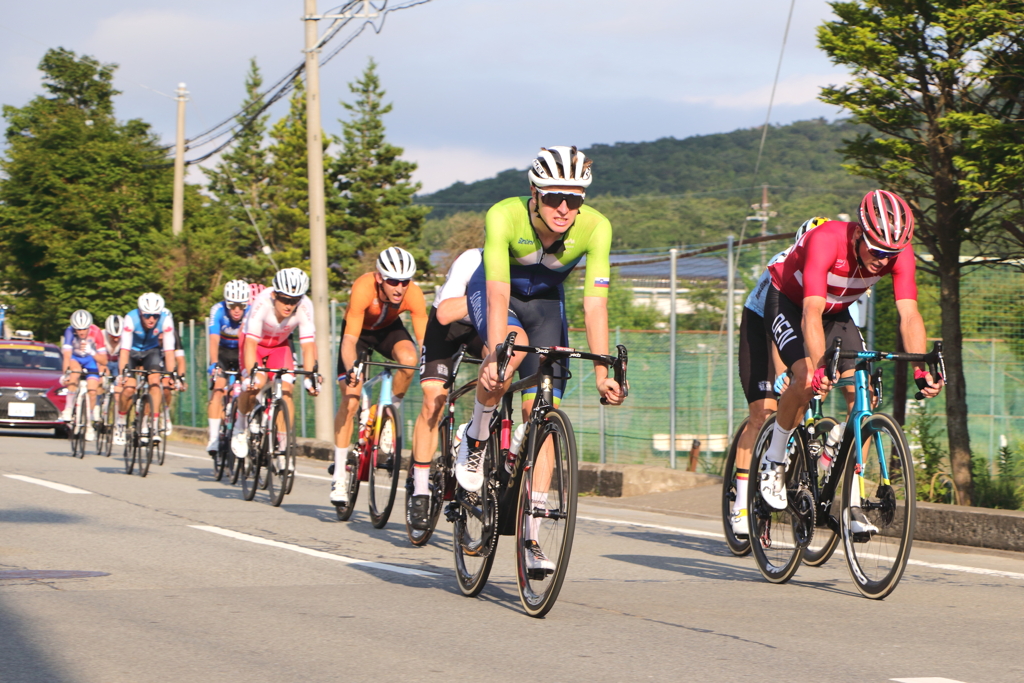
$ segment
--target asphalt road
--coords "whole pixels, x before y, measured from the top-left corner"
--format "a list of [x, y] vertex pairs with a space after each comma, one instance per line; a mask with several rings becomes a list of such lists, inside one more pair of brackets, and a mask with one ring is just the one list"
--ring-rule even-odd
[[[856, 593], [840, 555], [821, 568], [802, 568], [788, 585], [766, 584], [750, 558], [733, 558], [724, 545], [717, 520], [630, 510], [611, 500], [582, 499], [570, 573], [555, 609], [542, 621], [524, 616], [516, 592], [511, 544], [503, 538], [490, 583], [479, 599], [462, 598], [455, 583], [447, 522], [424, 549], [409, 546], [398, 511], [384, 531], [371, 528], [362, 499], [350, 523], [336, 522], [322, 462], [300, 462], [301, 477], [281, 508], [241, 500], [240, 489], [212, 481], [209, 461], [197, 447], [172, 442], [167, 463], [144, 478], [125, 475], [119, 458], [71, 459], [66, 440], [0, 432], [0, 681], [22, 683], [193, 681], [437, 681], [442, 679], [501, 681], [826, 681], [866, 683], [895, 680], [1017, 683], [1024, 679], [1020, 614], [1024, 598], [1024, 555], [917, 544], [903, 582], [886, 601], [869, 601]], [[11, 570], [92, 571], [103, 575], [81, 578], [17, 578]]]

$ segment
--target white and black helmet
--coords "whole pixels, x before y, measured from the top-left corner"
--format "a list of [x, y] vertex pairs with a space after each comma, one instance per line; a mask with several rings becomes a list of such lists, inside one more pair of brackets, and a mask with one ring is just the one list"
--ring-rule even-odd
[[275, 292], [292, 297], [299, 297], [304, 295], [309, 290], [310, 280], [305, 272], [298, 268], [285, 268], [277, 272], [273, 281], [273, 288]]
[[249, 283], [239, 280], [233, 280], [226, 283], [223, 292], [224, 301], [230, 303], [248, 303], [250, 296], [250, 288]]
[[165, 302], [162, 296], [153, 292], [149, 292], [140, 296], [137, 303], [139, 312], [143, 314], [161, 314], [165, 308]]
[[70, 320], [71, 326], [73, 329], [80, 330], [88, 329], [93, 323], [93, 317], [87, 310], [79, 309], [72, 313]]
[[399, 247], [389, 247], [380, 253], [376, 263], [377, 270], [384, 279], [391, 278], [402, 280], [411, 280], [417, 270], [414, 258], [409, 252]]
[[120, 337], [123, 331], [123, 319], [120, 315], [115, 314], [108, 316], [105, 322], [105, 329], [108, 335], [112, 337]]
[[554, 186], [562, 186], [577, 187], [583, 189], [589, 187], [592, 181], [592, 173], [584, 154], [578, 151], [576, 147], [554, 146], [550, 148], [541, 148], [538, 157], [533, 160], [532, 167], [528, 172], [528, 177], [532, 185], [539, 188]]

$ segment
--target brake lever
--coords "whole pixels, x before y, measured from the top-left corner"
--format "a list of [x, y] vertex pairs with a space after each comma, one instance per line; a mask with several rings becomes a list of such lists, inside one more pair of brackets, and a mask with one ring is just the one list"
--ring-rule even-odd
[[508, 334], [505, 341], [498, 349], [498, 380], [499, 384], [503, 384], [505, 380], [505, 373], [512, 356], [514, 342], [517, 336], [517, 332], [513, 331]]
[[[618, 355], [617, 359], [613, 362], [612, 366], [614, 378], [619, 387], [621, 393], [624, 398], [628, 396], [627, 368], [628, 364], [628, 353], [625, 345], [617, 344]], [[605, 397], [601, 397], [600, 402], [604, 405], [609, 405], [608, 401]]]

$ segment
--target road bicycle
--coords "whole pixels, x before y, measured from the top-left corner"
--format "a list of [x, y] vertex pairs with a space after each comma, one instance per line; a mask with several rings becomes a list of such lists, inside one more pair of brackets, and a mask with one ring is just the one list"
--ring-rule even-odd
[[158, 451], [158, 443], [161, 439], [157, 420], [153, 415], [151, 391], [154, 387], [162, 392], [162, 383], [160, 379], [153, 383], [149, 382], [148, 377], [155, 375], [174, 378], [178, 375], [174, 372], [136, 368], [126, 371], [125, 376], [134, 376], [136, 381], [136, 389], [132, 398], [126, 418], [126, 442], [123, 456], [126, 474], [132, 474], [137, 462], [139, 475], [146, 478], [155, 453]]
[[[818, 566], [827, 560], [841, 540], [848, 566], [856, 587], [866, 598], [883, 599], [895, 589], [906, 567], [912, 543], [916, 510], [916, 490], [913, 461], [902, 429], [892, 416], [872, 410], [883, 394], [881, 369], [873, 373], [871, 364], [881, 361], [926, 362], [934, 378], [945, 376], [941, 342], [937, 342], [928, 354], [894, 353], [861, 350], [843, 351], [838, 336], [826, 354], [826, 374], [841, 387], [849, 381], [837, 381], [839, 359], [857, 359], [854, 376], [855, 402], [830, 469], [819, 479], [816, 461], [817, 446], [826, 435], [824, 419], [801, 426], [787, 445], [786, 483], [788, 503], [785, 510], [774, 510], [761, 498], [757, 485], [749, 487], [748, 512], [753, 540], [752, 551], [763, 577], [776, 584], [790, 580], [801, 562]], [[771, 438], [774, 419], [767, 420], [759, 433], [754, 448], [751, 472], [757, 471]], [[839, 498], [839, 516], [833, 515], [833, 503]], [[856, 515], [859, 528], [852, 526]]]
[[[428, 516], [428, 527], [422, 530], [414, 529], [407, 516], [406, 523], [407, 535], [413, 546], [423, 546], [428, 542], [434, 531], [444, 504], [454, 499], [455, 491], [454, 462], [457, 456], [458, 443], [461, 437], [456, 426], [455, 406], [458, 399], [475, 389], [478, 381], [475, 377], [456, 390], [451, 391], [463, 362], [478, 365], [482, 360], [467, 355], [464, 343], [453, 357], [451, 373], [444, 383], [444, 387], [447, 393], [439, 424], [440, 455], [432, 461], [430, 473], [430, 504]], [[414, 491], [411, 466], [406, 482], [406, 510]]]
[[[453, 543], [457, 580], [462, 594], [473, 598], [484, 588], [492, 566], [499, 535], [515, 535], [517, 584], [523, 609], [532, 617], [543, 617], [554, 605], [566, 575], [574, 535], [578, 493], [578, 471], [575, 435], [568, 415], [554, 406], [555, 366], [567, 359], [591, 360], [612, 368], [623, 394], [628, 395], [626, 346], [617, 346], [618, 356], [585, 353], [571, 348], [514, 345], [516, 333], [511, 332], [497, 354], [499, 381], [503, 381], [513, 351], [540, 355], [539, 372], [509, 386], [491, 422], [483, 459], [484, 484], [478, 493], [456, 487], [454, 499], [446, 508], [446, 517], [454, 524]], [[538, 389], [518, 452], [511, 450], [513, 419], [512, 399], [516, 393], [534, 387]], [[534, 546], [538, 543], [554, 566], [553, 570], [530, 568]], [[566, 381], [572, 377], [567, 368], [563, 368]]]
[[[72, 451], [72, 457], [84, 458], [86, 447], [86, 432], [92, 417], [88, 408], [88, 385], [84, 370], [80, 370], [79, 375], [78, 388], [70, 420], [66, 429]], [[66, 378], [74, 373], [69, 371], [64, 374]]]
[[98, 398], [100, 420], [96, 424], [97, 454], [108, 457], [112, 454], [113, 438], [116, 420], [118, 398], [118, 394], [114, 393], [114, 379], [109, 374], [104, 376], [101, 394]]
[[268, 490], [271, 506], [280, 507], [285, 495], [291, 492], [295, 478], [297, 449], [292, 412], [283, 395], [283, 382], [286, 375], [311, 378], [317, 389], [323, 381], [318, 372], [318, 363], [314, 363], [313, 371], [273, 369], [266, 367], [267, 357], [262, 360], [264, 366], [254, 365], [249, 377], [255, 377], [257, 372], [273, 373], [273, 380], [266, 382], [256, 397], [256, 404], [248, 415], [247, 450], [245, 457], [235, 466], [240, 468], [243, 500], [252, 501], [258, 488]]
[[[402, 465], [402, 427], [399, 416], [392, 405], [392, 371], [400, 369], [418, 370], [418, 366], [411, 366], [388, 362], [369, 361], [365, 356], [351, 371], [363, 379], [358, 427], [358, 447], [349, 453], [345, 467], [344, 487], [347, 495], [345, 503], [335, 503], [338, 521], [346, 521], [351, 517], [359, 492], [361, 482], [368, 482], [368, 507], [372, 526], [379, 529], [386, 525], [393, 508]], [[381, 384], [377, 403], [371, 405], [371, 387], [376, 384]], [[369, 379], [364, 378], [368, 367], [381, 367], [381, 372]]]
[[220, 481], [227, 471], [231, 473], [230, 483], [235, 485], [242, 467], [233, 467], [236, 460], [231, 450], [230, 442], [234, 431], [238, 397], [241, 392], [241, 382], [237, 379], [240, 373], [236, 371], [224, 370], [218, 367], [216, 376], [211, 379], [211, 387], [217, 376], [224, 376], [228, 379], [224, 389], [223, 414], [218, 433], [217, 451], [213, 454], [214, 476], [216, 481]]

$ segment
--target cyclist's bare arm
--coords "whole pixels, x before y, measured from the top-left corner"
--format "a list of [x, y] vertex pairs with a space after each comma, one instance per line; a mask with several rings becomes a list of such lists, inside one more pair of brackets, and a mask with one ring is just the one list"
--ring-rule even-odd
[[350, 375], [358, 362], [357, 351], [358, 336], [354, 336], [347, 333], [343, 335], [341, 351], [342, 360]]
[[[919, 310], [917, 301], [913, 299], [903, 299], [895, 301], [900, 318], [900, 332], [905, 351], [911, 353], [926, 353], [927, 337], [924, 322]], [[929, 385], [921, 389], [921, 393], [930, 398], [937, 396], [943, 385], [942, 380], [935, 382], [924, 363], [913, 363], [915, 370], [922, 370], [927, 373], [925, 378]]]
[[252, 335], [246, 335], [242, 356], [244, 362], [242, 367], [246, 372], [256, 365], [257, 359], [257, 351], [258, 339]]
[[[584, 296], [583, 302], [585, 325], [588, 344], [591, 353], [608, 355], [608, 320], [607, 297]], [[608, 377], [608, 367], [595, 361], [594, 366], [596, 383], [601, 396], [613, 405], [621, 404], [624, 399], [620, 392], [620, 388], [613, 378]]]
[[447, 325], [464, 318], [468, 315], [468, 298], [464, 296], [446, 299], [438, 305], [436, 317], [438, 322], [443, 325]]
[[[826, 343], [822, 319], [826, 304], [826, 298], [819, 296], [805, 296], [802, 306], [802, 314], [801, 325], [807, 356], [812, 374], [819, 368], [824, 367], [824, 355], [826, 347]], [[826, 394], [832, 384], [826, 375], [821, 382], [822, 395]]]
[[217, 363], [219, 359], [219, 354], [220, 334], [209, 334], [209, 358], [211, 364]]
[[168, 351], [164, 351], [165, 359], [165, 368], [173, 368], [176, 370], [178, 365], [174, 354], [174, 350], [172, 349]]
[[509, 282], [486, 280], [486, 286], [487, 308], [488, 346], [491, 351], [486, 362], [481, 366], [480, 377], [480, 385], [486, 392], [494, 391], [498, 386], [498, 374], [494, 351], [504, 340], [507, 334], [508, 310], [511, 288]]

